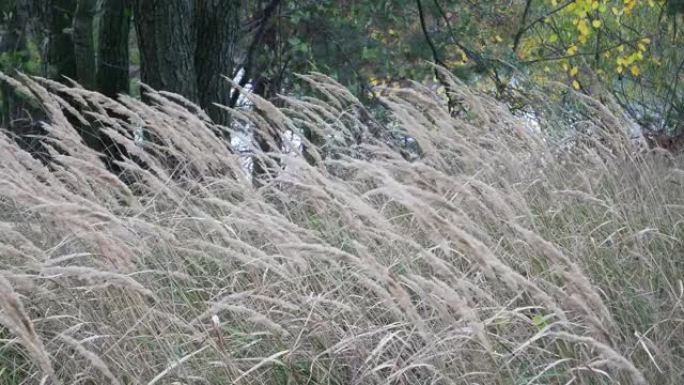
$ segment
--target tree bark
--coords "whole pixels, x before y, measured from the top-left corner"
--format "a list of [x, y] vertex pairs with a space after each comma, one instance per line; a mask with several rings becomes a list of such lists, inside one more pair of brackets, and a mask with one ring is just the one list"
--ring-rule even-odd
[[51, 4], [50, 27], [50, 43], [47, 60], [48, 64], [48, 74], [52, 79], [63, 80], [62, 76], [66, 76], [73, 79], [77, 79], [77, 70], [76, 59], [72, 35], [72, 22], [76, 5], [75, 0], [52, 0]]
[[128, 93], [130, 81], [129, 72], [129, 37], [131, 14], [130, 4], [125, 0], [105, 0], [102, 6], [102, 12], [99, 33], [97, 77], [96, 81], [97, 90], [107, 96], [114, 98], [120, 93]]
[[21, 26], [22, 31], [26, 40], [32, 42], [35, 46], [41, 64], [35, 73], [43, 77], [48, 77], [48, 67], [50, 32], [51, 14], [52, 5], [51, 1], [39, 0], [15, 0], [16, 8], [16, 16]]
[[[37, 58], [33, 56], [29, 50], [29, 44], [32, 37], [29, 33], [31, 22], [26, 11], [32, 4], [22, 0], [17, 0], [9, 4], [3, 4], [0, 8], [8, 16], [3, 20], [7, 23], [2, 26], [3, 32], [0, 38], [0, 54], [4, 59], [0, 68], [7, 76], [13, 76], [18, 71], [30, 73], [37, 70], [35, 66]], [[45, 133], [40, 124], [40, 120], [44, 119], [43, 111], [16, 93], [13, 87], [4, 82], [0, 82], [0, 98], [2, 102], [0, 106], [0, 127], [8, 130], [14, 134], [16, 143], [42, 160], [47, 158], [37, 153], [42, 149], [36, 136]]]
[[[20, 27], [18, 17], [17, 8], [15, 4], [7, 5], [9, 9], [1, 9], [9, 16], [5, 19], [6, 23], [2, 28], [3, 32], [0, 36], [0, 53], [5, 59], [1, 64], [0, 70], [11, 76], [16, 69], [21, 66], [26, 48], [26, 42]], [[19, 101], [15, 97], [14, 90], [8, 85], [3, 82], [0, 86], [0, 94], [2, 102], [0, 110], [0, 123], [2, 128], [13, 128], [15, 119], [21, 107], [17, 105]]]
[[[262, 24], [263, 30], [257, 41], [255, 36], [254, 58], [250, 72], [254, 74], [255, 78], [251, 80], [254, 93], [265, 99], [270, 101], [277, 107], [282, 107], [279, 100], [275, 99], [281, 87], [282, 80], [281, 76], [269, 76], [268, 71], [269, 61], [265, 58], [259, 56], [266, 54], [265, 49], [273, 52], [277, 52], [277, 31], [270, 23], [270, 15], [266, 13], [262, 16], [261, 22], [270, 24]], [[282, 132], [278, 132], [274, 127], [261, 127], [269, 130], [265, 132], [258, 130], [254, 131], [254, 139], [262, 154], [279, 153], [283, 148]], [[277, 174], [279, 165], [278, 157], [270, 157], [265, 158], [253, 157], [253, 164], [252, 175], [255, 186], [260, 186], [262, 179], [270, 174]], [[272, 0], [273, 8], [270, 12], [274, 12], [279, 0]]]
[[215, 107], [214, 103], [228, 106], [230, 102], [231, 86], [221, 75], [230, 77], [233, 71], [234, 51], [238, 33], [240, 0], [197, 0], [194, 19], [197, 33], [197, 45], [195, 49], [195, 66], [197, 73], [196, 79], [199, 92], [199, 105], [204, 108], [215, 123], [226, 125], [229, 124], [229, 115], [225, 110]]
[[196, 42], [196, 37], [193, 31], [192, 9], [192, 0], [135, 0], [134, 8], [135, 16], [135, 24], [141, 57], [141, 81], [155, 89], [164, 90], [180, 94], [194, 102], [198, 102], [198, 88], [196, 78], [197, 74], [194, 61]]
[[88, 89], [94, 89], [95, 85], [96, 67], [95, 61], [94, 30], [93, 26], [97, 3], [97, 0], [78, 0], [73, 21], [73, 38], [78, 82]]
[[141, 80], [153, 88], [178, 93], [199, 104], [217, 124], [229, 125], [229, 114], [213, 104], [231, 105], [231, 86], [221, 75], [232, 76], [235, 56], [234, 48], [238, 39], [239, 16], [241, 0], [135, 0], [134, 13], [135, 23], [141, 55]]

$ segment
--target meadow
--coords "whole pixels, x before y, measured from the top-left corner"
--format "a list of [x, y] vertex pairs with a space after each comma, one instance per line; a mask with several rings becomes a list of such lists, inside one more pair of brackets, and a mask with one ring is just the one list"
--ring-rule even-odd
[[[409, 157], [357, 116], [363, 105], [340, 85], [316, 73], [301, 79], [319, 91], [320, 98], [284, 98], [278, 107], [253, 95], [253, 111], [232, 110], [234, 120], [251, 123], [277, 149], [273, 132], [312, 130], [327, 141], [304, 144], [306, 157], [294, 151], [263, 153], [251, 146], [264, 171], [258, 184], [244, 173], [244, 156], [215, 139], [220, 130], [196, 107], [176, 95], [148, 90], [148, 103], [124, 95], [116, 101], [92, 91], [35, 78], [5, 79], [41, 107], [49, 118], [42, 144], [51, 163], [45, 164], [18, 146], [6, 131], [0, 137], [0, 385], [39, 384], [507, 384], [635, 384], [680, 385], [684, 379], [684, 165], [682, 156], [659, 149], [635, 149], [621, 128], [624, 119], [596, 101], [583, 99], [598, 135], [577, 134], [570, 145], [560, 146], [550, 138], [518, 129], [525, 123], [504, 105], [459, 83], [453, 87], [466, 113], [451, 115], [437, 95], [418, 86], [386, 93], [383, 100], [398, 130], [414, 139], [420, 151]], [[78, 135], [78, 124], [93, 124], [128, 155], [115, 161], [120, 176]], [[142, 146], [134, 135], [142, 126], [148, 139]]]

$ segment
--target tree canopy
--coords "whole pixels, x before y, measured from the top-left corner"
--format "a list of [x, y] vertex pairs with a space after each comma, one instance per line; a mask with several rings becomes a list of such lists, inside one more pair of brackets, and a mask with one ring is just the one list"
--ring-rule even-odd
[[[217, 104], [233, 108], [238, 100], [235, 86], [248, 86], [265, 98], [275, 98], [277, 94], [304, 93], [294, 74], [316, 71], [328, 74], [352, 90], [359, 97], [371, 102], [377, 95], [377, 87], [413, 80], [436, 87], [448, 98], [449, 86], [431, 64], [439, 65], [465, 81], [510, 103], [512, 108], [524, 108], [526, 103], [521, 97], [530, 86], [559, 81], [577, 91], [600, 98], [613, 97], [646, 132], [681, 134], [684, 115], [684, 91], [680, 84], [684, 78], [684, 2], [677, 0], [519, 0], [508, 1], [430, 0], [314, 0], [204, 1], [182, 0], [158, 1], [127, 0], [14, 0], [2, 2], [1, 71], [11, 75], [17, 71], [49, 77], [62, 82], [74, 81], [110, 96], [137, 92], [138, 80], [155, 89], [176, 92], [202, 107], [216, 123], [228, 125], [230, 118]], [[9, 88], [3, 90], [2, 122], [7, 127], [16, 126], [23, 107]], [[222, 77], [239, 80], [232, 85]]]

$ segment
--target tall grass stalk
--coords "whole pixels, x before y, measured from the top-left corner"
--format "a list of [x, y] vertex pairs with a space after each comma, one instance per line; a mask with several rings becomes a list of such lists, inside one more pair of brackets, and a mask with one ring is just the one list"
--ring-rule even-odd
[[[594, 110], [593, 124], [609, 128], [598, 138], [577, 138], [573, 146], [559, 149], [540, 134], [526, 133], [523, 121], [505, 106], [453, 80], [463, 111], [451, 117], [439, 97], [418, 86], [385, 93], [384, 101], [398, 129], [416, 140], [421, 154], [411, 161], [358, 113], [366, 109], [347, 90], [320, 74], [301, 77], [320, 92], [320, 98], [284, 98], [280, 108], [253, 95], [253, 111], [233, 111], [236, 121], [248, 122], [274, 143], [273, 132], [315, 130], [324, 143], [305, 142], [307, 158], [292, 152], [262, 154], [255, 143], [252, 149], [271, 171], [256, 185], [244, 174], [241, 156], [216, 139], [224, 128], [215, 126], [193, 105], [177, 96], [148, 90], [148, 103], [126, 97], [116, 100], [79, 88], [26, 77], [11, 82], [44, 109], [50, 120], [42, 144], [52, 160], [46, 165], [21, 149], [6, 131], [0, 139], [0, 384], [648, 384], [682, 385], [684, 374], [684, 176], [681, 156], [632, 150], [620, 133], [621, 120], [593, 100], [580, 99]], [[78, 131], [91, 124], [126, 155], [109, 164], [83, 142]], [[133, 137], [142, 126], [147, 137], [143, 147]]]

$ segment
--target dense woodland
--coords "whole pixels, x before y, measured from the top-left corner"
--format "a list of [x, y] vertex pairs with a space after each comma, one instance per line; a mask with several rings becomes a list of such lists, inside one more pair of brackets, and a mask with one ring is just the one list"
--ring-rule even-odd
[[684, 9], [682, 0], [0, 0], [0, 104], [0, 385], [647, 385], [684, 384]]
[[[235, 107], [240, 97], [236, 87], [248, 86], [257, 94], [273, 101], [277, 94], [305, 94], [295, 74], [317, 71], [331, 76], [372, 106], [377, 93], [372, 90], [379, 85], [397, 85], [412, 80], [440, 87], [447, 97], [452, 94], [446, 81], [429, 63], [442, 66], [454, 75], [508, 103], [512, 109], [535, 110], [535, 103], [527, 95], [536, 85], [557, 81], [602, 100], [613, 98], [649, 136], [676, 138], [682, 134], [684, 82], [684, 2], [679, 0], [473, 1], [433, 0], [393, 0], [381, 1], [333, 0], [261, 1], [219, 0], [203, 1], [183, 0], [153, 1], [145, 0], [3, 0], [0, 70], [11, 77], [18, 71], [67, 83], [71, 81], [114, 98], [120, 93], [139, 95], [139, 81], [154, 89], [178, 93], [205, 110], [216, 124], [230, 125], [229, 113], [214, 104]], [[35, 122], [40, 116], [5, 84], [2, 94], [2, 125], [22, 135], [36, 134]], [[557, 95], [558, 109], [572, 110], [561, 93]], [[457, 109], [458, 100], [449, 100], [452, 109]], [[236, 80], [238, 85], [230, 84], [224, 77]], [[98, 137], [97, 131], [85, 134]]]

